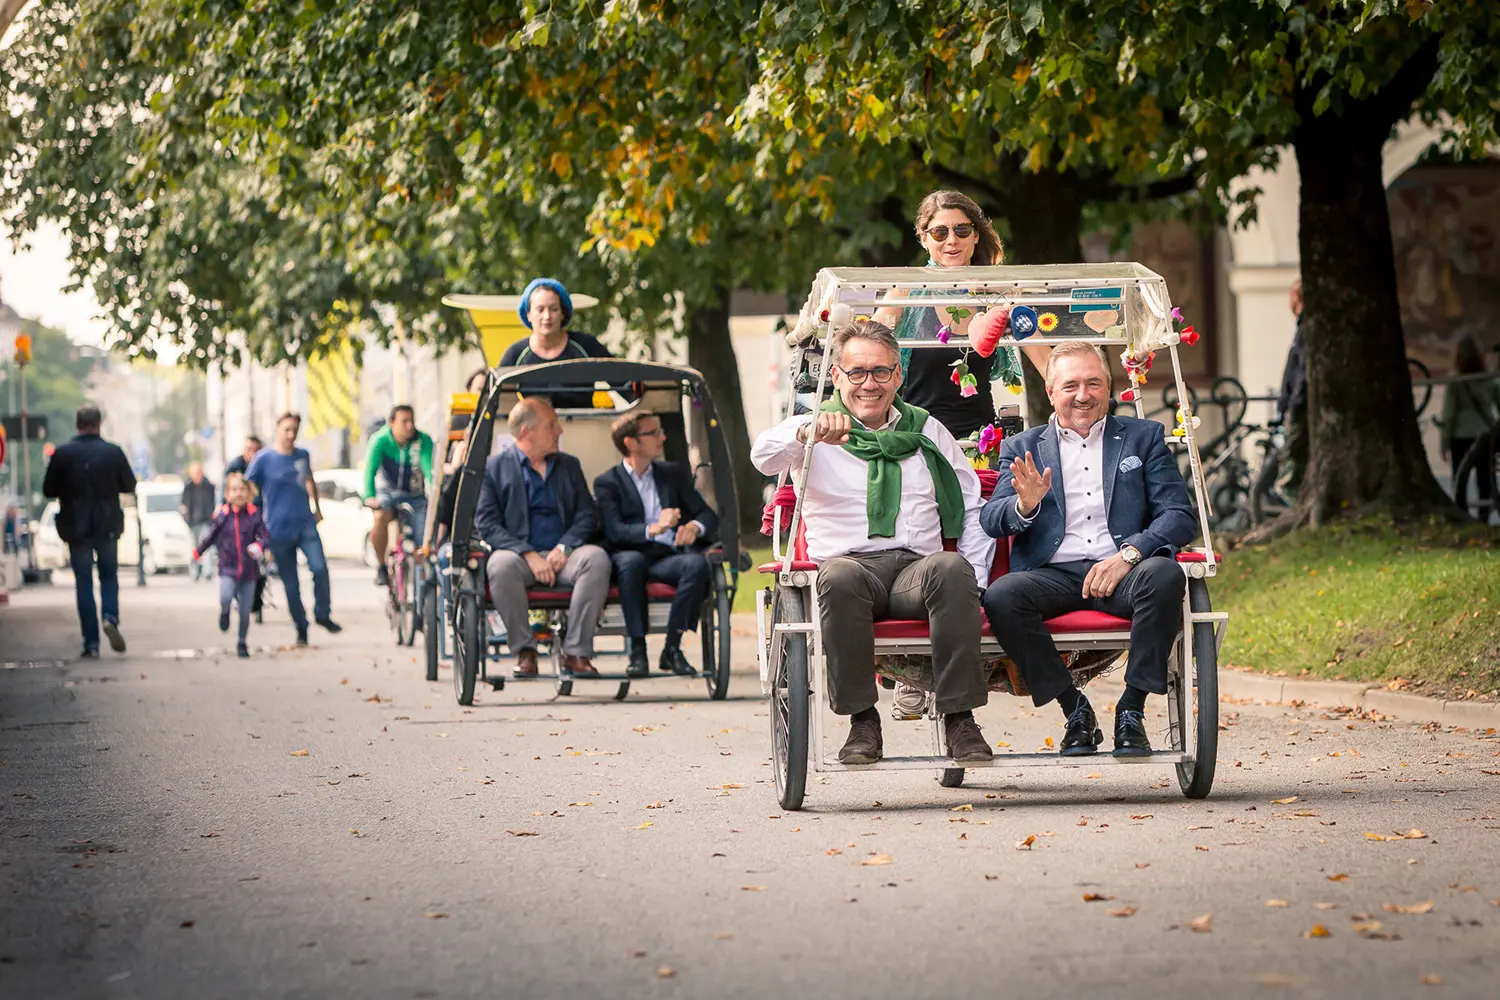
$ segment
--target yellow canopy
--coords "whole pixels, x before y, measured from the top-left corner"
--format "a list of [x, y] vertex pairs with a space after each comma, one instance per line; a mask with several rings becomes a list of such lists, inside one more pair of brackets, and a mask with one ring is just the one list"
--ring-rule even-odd
[[[529, 331], [521, 322], [517, 311], [521, 301], [521, 295], [491, 295], [449, 294], [441, 300], [444, 305], [466, 310], [480, 334], [482, 347], [487, 364], [495, 366], [508, 345], [527, 336]], [[598, 305], [597, 297], [581, 294], [569, 294], [575, 311]]]

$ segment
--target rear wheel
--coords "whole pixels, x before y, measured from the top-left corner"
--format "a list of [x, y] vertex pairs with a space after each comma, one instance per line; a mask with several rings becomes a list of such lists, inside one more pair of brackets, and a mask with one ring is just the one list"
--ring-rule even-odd
[[[1214, 624], [1209, 622], [1187, 626], [1192, 629], [1192, 663], [1178, 672], [1175, 679], [1169, 677], [1169, 696], [1178, 715], [1185, 738], [1191, 733], [1192, 741], [1183, 747], [1195, 757], [1191, 763], [1179, 763], [1176, 768], [1180, 786], [1185, 796], [1196, 799], [1205, 798], [1211, 790], [1216, 768], [1218, 729], [1217, 645]], [[1206, 580], [1191, 577], [1188, 581], [1189, 607], [1197, 613], [1211, 610]]]
[[486, 654], [481, 631], [482, 620], [471, 574], [466, 573], [461, 586], [455, 589], [454, 630], [454, 660], [453, 667], [455, 691], [459, 705], [472, 706], [481, 659]]
[[1454, 500], [1477, 521], [1487, 523], [1495, 506], [1497, 480], [1500, 467], [1500, 427], [1478, 438], [1461, 458], [1454, 477]]
[[732, 595], [723, 565], [715, 564], [713, 568], [712, 587], [701, 616], [700, 629], [703, 659], [703, 676], [710, 699], [722, 700], [726, 697], [729, 684], [731, 661], [731, 638], [730, 617], [732, 606]]
[[572, 695], [573, 685], [573, 677], [571, 673], [565, 673], [565, 660], [563, 651], [565, 622], [560, 622], [552, 630], [552, 637], [550, 641], [550, 653], [553, 671], [555, 678], [555, 692], [557, 697], [566, 697]]
[[939, 781], [942, 787], [953, 788], [959, 787], [963, 784], [965, 773], [965, 769], [961, 768], [948, 768], [943, 770], [939, 778]]
[[777, 585], [772, 620], [770, 677], [771, 681], [770, 711], [773, 751], [773, 766], [780, 806], [788, 810], [800, 809], [805, 795], [810, 721], [809, 655], [809, 634], [805, 632], [775, 632], [775, 625], [805, 623], [807, 619], [804, 596], [800, 590]]
[[436, 581], [430, 580], [424, 588], [421, 604], [421, 617], [426, 663], [426, 681], [437, 681], [440, 658], [440, 624], [438, 614], [438, 587]]
[[412, 555], [407, 553], [394, 562], [393, 586], [395, 605], [397, 638], [400, 645], [409, 646], [414, 645], [417, 622], [416, 581], [416, 563]]

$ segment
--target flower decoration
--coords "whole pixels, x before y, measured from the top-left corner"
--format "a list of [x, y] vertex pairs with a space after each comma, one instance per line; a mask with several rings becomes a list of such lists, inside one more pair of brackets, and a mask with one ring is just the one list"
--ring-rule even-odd
[[1010, 310], [1000, 307], [994, 307], [978, 314], [970, 325], [968, 335], [971, 347], [983, 357], [988, 357], [993, 354], [1000, 339], [1008, 332], [1010, 324]]
[[1056, 329], [1059, 323], [1059, 320], [1056, 314], [1051, 312], [1043, 312], [1038, 318], [1038, 327], [1043, 334], [1050, 333]]
[[1188, 425], [1196, 430], [1201, 424], [1201, 418], [1191, 414], [1185, 405], [1180, 404], [1177, 409], [1176, 416], [1176, 425], [1171, 432], [1174, 437], [1182, 438], [1186, 437]]
[[989, 454], [996, 451], [1003, 435], [993, 424], [986, 424], [978, 433], [978, 449], [981, 454]]
[[942, 344], [948, 344], [951, 338], [952, 332], [950, 327], [946, 325], [942, 325], [937, 328], [936, 337]]
[[1195, 345], [1201, 338], [1201, 334], [1195, 330], [1194, 326], [1184, 324], [1184, 317], [1180, 308], [1174, 307], [1171, 313], [1173, 331], [1165, 339], [1168, 344], [1180, 343], [1189, 346]]
[[1180, 307], [1174, 307], [1171, 313], [1171, 317], [1175, 324], [1183, 322], [1184, 317]]
[[976, 377], [970, 373], [961, 378], [960, 383], [960, 393], [963, 398], [973, 397], [978, 393]]

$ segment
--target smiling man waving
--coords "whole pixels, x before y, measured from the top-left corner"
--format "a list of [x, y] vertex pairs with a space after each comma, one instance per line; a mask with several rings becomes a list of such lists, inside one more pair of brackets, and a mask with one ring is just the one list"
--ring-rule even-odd
[[[949, 754], [958, 762], [988, 761], [993, 755], [971, 712], [989, 698], [980, 658], [979, 588], [987, 579], [993, 546], [979, 526], [980, 483], [953, 436], [924, 410], [905, 403], [897, 394], [901, 381], [899, 345], [888, 327], [870, 320], [836, 330], [831, 340], [832, 376], [837, 393], [816, 416], [794, 416], [758, 436], [751, 459], [760, 471], [773, 476], [789, 469], [801, 492], [809, 556], [820, 564], [816, 585], [826, 642], [832, 711], [851, 716], [851, 729], [838, 759], [845, 764], [871, 764], [884, 756], [875, 675], [873, 621], [886, 618], [930, 620], [936, 705], [944, 715]], [[800, 471], [809, 434], [813, 443], [811, 466], [804, 482]], [[957, 552], [943, 551], [944, 539], [957, 539]]]
[[1132, 619], [1125, 693], [1118, 699], [1114, 736], [1114, 756], [1141, 756], [1152, 752], [1143, 719], [1147, 693], [1166, 693], [1167, 659], [1178, 628], [1185, 581], [1172, 556], [1197, 530], [1183, 478], [1164, 441], [1163, 426], [1153, 421], [1107, 415], [1111, 376], [1100, 349], [1080, 340], [1056, 346], [1047, 365], [1046, 388], [1055, 413], [1052, 421], [1003, 442], [997, 488], [980, 515], [984, 530], [997, 537], [1014, 536], [1010, 572], [989, 586], [982, 601], [996, 638], [1021, 671], [1038, 707], [1056, 699], [1068, 720], [1062, 755], [1092, 755], [1103, 740], [1092, 707], [1072, 681], [1044, 621], [1075, 610], [1093, 610]]

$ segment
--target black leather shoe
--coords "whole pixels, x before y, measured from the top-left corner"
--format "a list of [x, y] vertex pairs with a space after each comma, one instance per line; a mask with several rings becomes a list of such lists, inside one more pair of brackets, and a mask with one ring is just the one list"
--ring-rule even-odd
[[1068, 718], [1065, 733], [1059, 752], [1061, 756], [1074, 756], [1091, 755], [1097, 752], [1097, 748], [1103, 741], [1102, 731], [1098, 726], [1096, 715], [1088, 701], [1084, 698]]
[[649, 676], [649, 657], [644, 639], [639, 640], [631, 639], [629, 645], [629, 660], [626, 672], [627, 677], [637, 678]]
[[658, 665], [660, 670], [680, 676], [695, 676], [698, 672], [687, 660], [680, 647], [669, 647], [664, 649], [659, 659]]
[[317, 619], [317, 624], [329, 632], [335, 634], [342, 631], [342, 627], [328, 617]]
[[1143, 712], [1130, 710], [1124, 710], [1117, 713], [1114, 732], [1114, 757], [1133, 757], [1150, 756], [1152, 749], [1146, 731]]
[[857, 720], [852, 722], [848, 738], [838, 754], [839, 762], [845, 764], [870, 764], [879, 761], [883, 756], [883, 738], [878, 716], [872, 720]]
[[304, 628], [297, 631], [295, 644], [299, 647], [307, 647], [309, 643], [307, 630]]
[[950, 757], [957, 763], [975, 763], [993, 760], [994, 754], [982, 732], [971, 715], [956, 720], [951, 717], [945, 717], [945, 735]]

